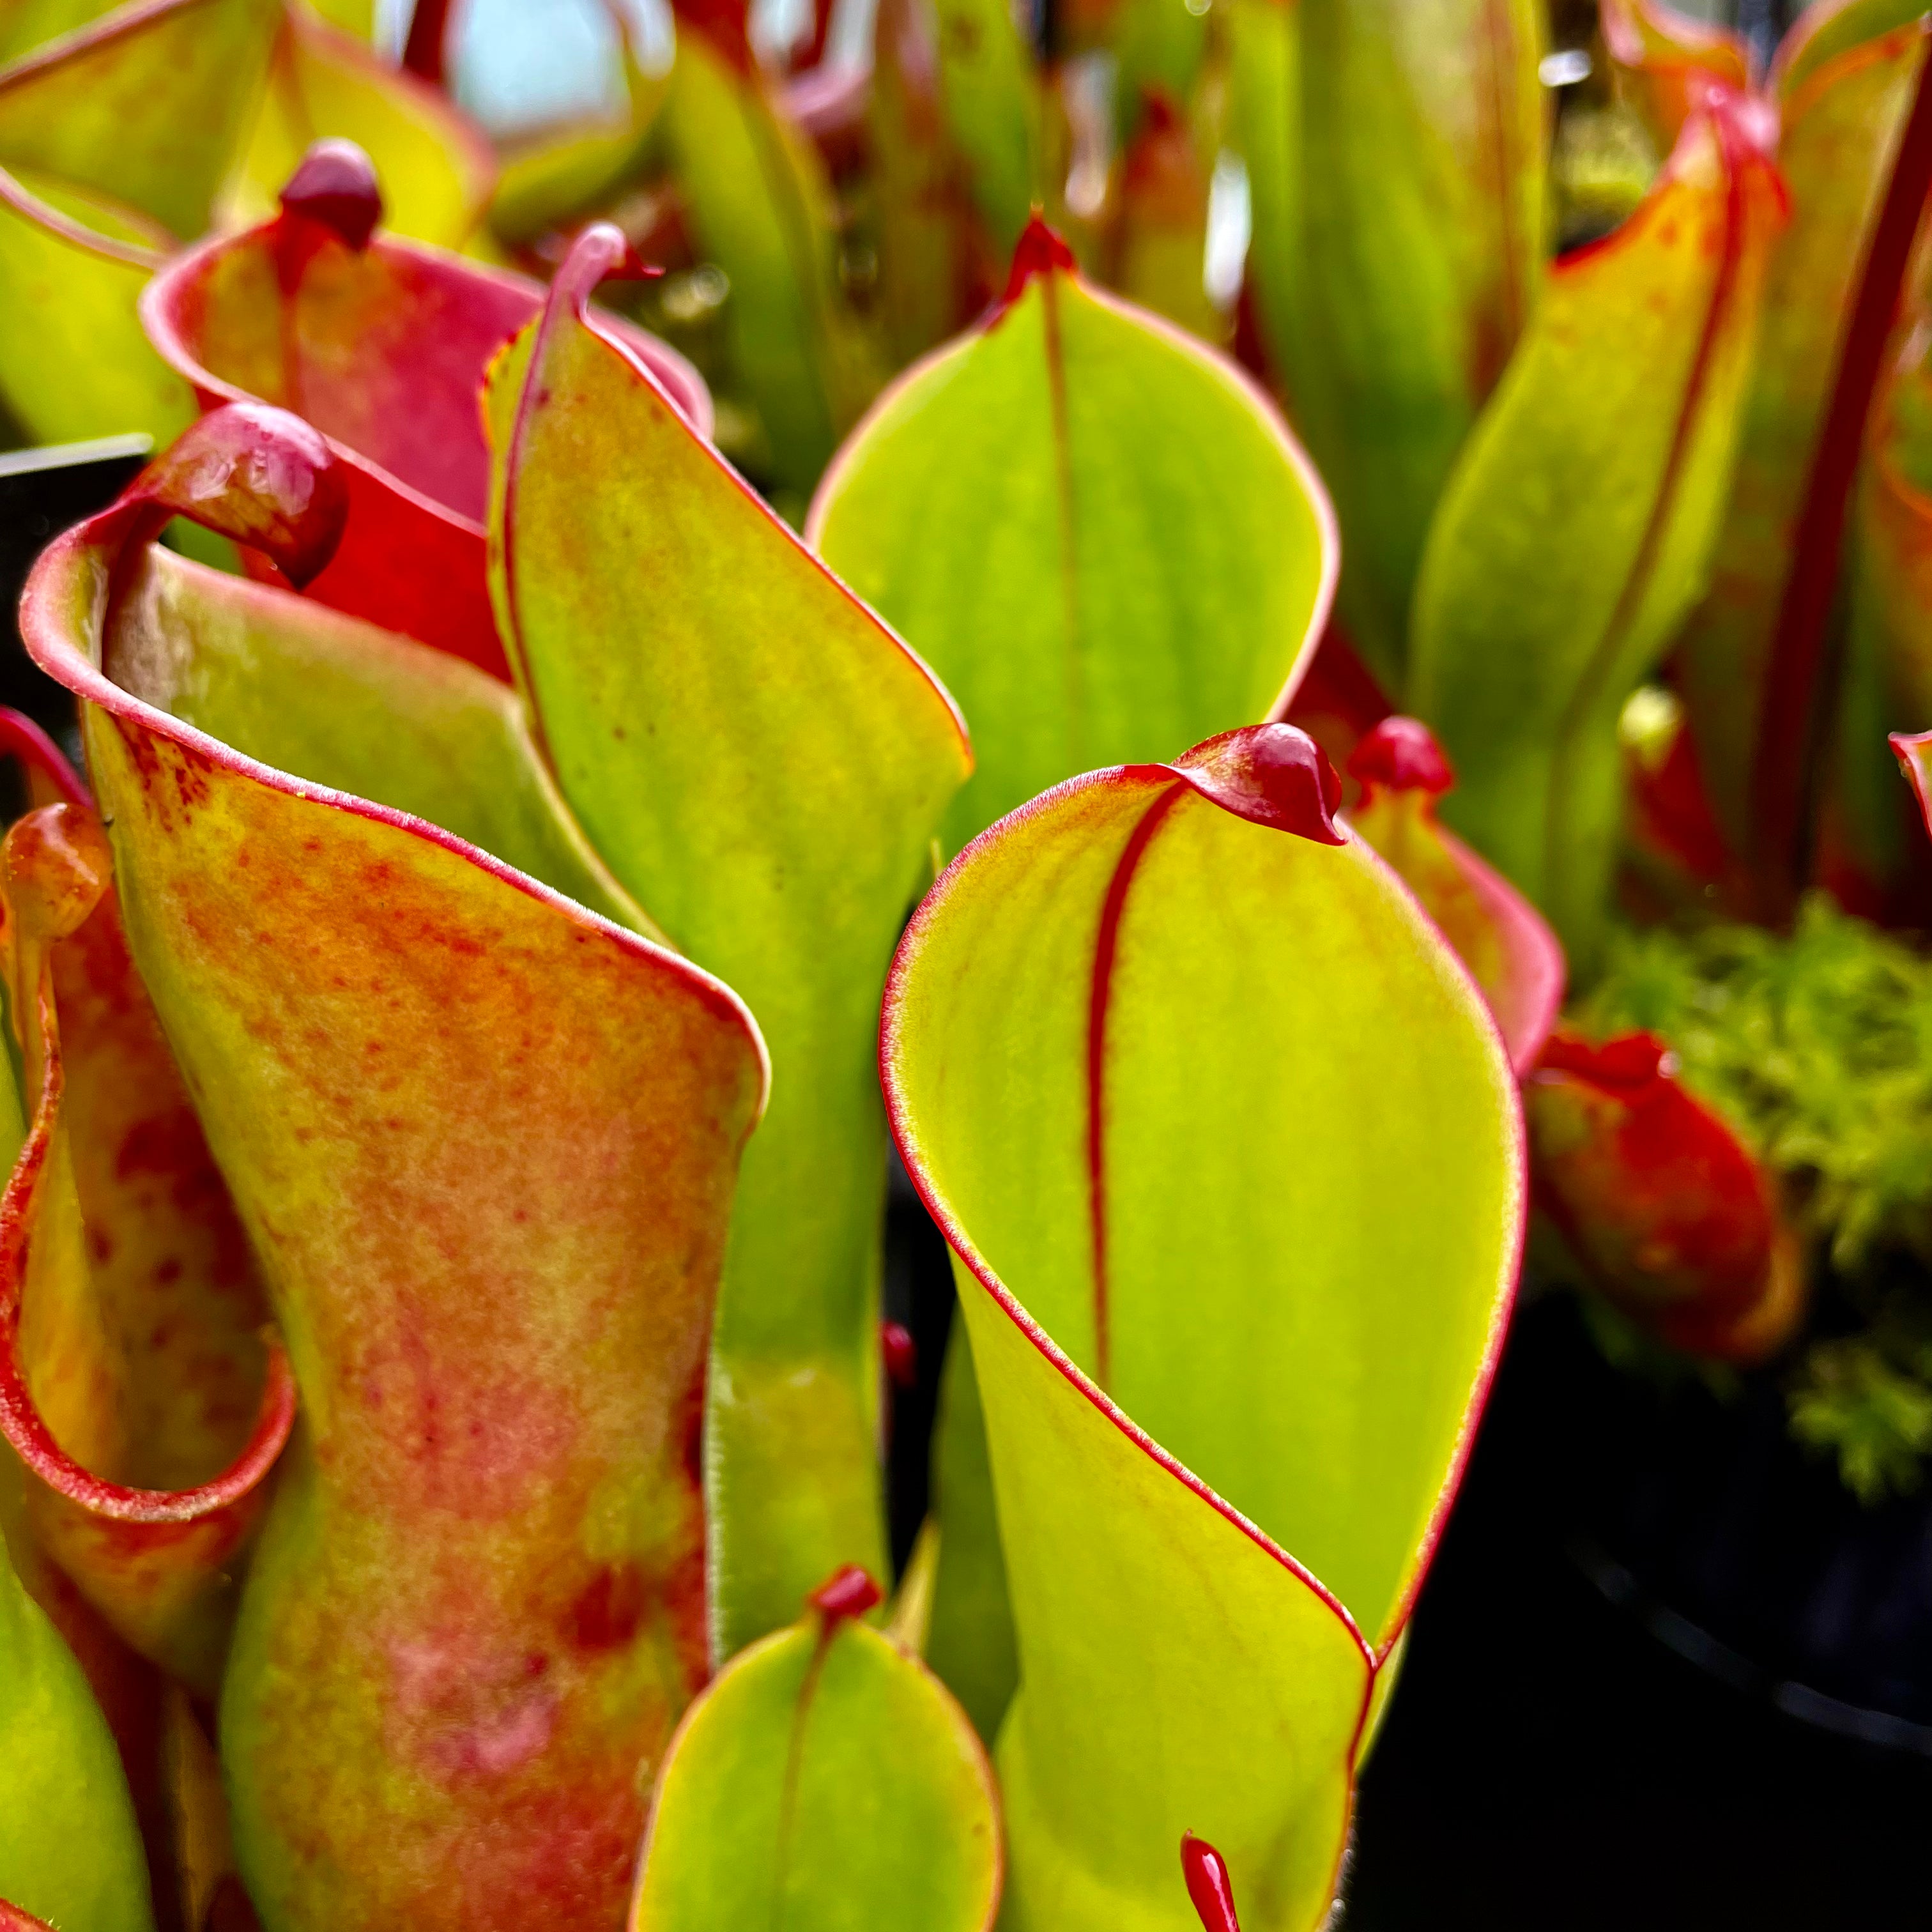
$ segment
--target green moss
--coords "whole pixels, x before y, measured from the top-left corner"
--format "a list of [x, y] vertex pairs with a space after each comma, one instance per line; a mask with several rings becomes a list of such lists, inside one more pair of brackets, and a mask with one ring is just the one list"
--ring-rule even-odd
[[[1932, 1391], [1914, 1367], [1898, 1364], [1874, 1338], [1859, 1336], [1816, 1342], [1808, 1351], [1789, 1392], [1790, 1425], [1794, 1436], [1811, 1447], [1835, 1454], [1844, 1484], [1868, 1504], [1918, 1486], [1923, 1455], [1932, 1447]], [[1915, 1366], [1922, 1371], [1927, 1365], [1922, 1352]]]
[[1808, 902], [1788, 939], [1747, 926], [1714, 925], [1688, 935], [1662, 928], [1617, 935], [1605, 976], [1575, 1011], [1575, 1022], [1597, 1036], [1640, 1028], [1660, 1034], [1676, 1052], [1684, 1083], [1718, 1108], [1785, 1180], [1786, 1196], [1805, 1231], [1825, 1246], [1834, 1268], [1855, 1274], [1880, 1250], [1904, 1247], [1932, 1264], [1932, 960], [1816, 897]]
[[1932, 1443], [1932, 958], [1818, 898], [1807, 902], [1789, 938], [1750, 926], [1714, 924], [1688, 933], [1662, 928], [1618, 934], [1603, 978], [1572, 1012], [1573, 1022], [1594, 1037], [1642, 1028], [1670, 1044], [1684, 1084], [1720, 1110], [1779, 1176], [1789, 1211], [1835, 1280], [1834, 1300], [1862, 1326], [1802, 1345], [1787, 1388], [1793, 1434], [1801, 1442], [1835, 1455], [1846, 1485], [1868, 1502], [1915, 1484]]

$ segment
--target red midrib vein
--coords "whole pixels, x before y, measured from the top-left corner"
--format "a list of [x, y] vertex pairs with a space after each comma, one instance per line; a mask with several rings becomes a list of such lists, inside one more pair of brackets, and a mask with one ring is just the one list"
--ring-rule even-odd
[[1090, 994], [1087, 1077], [1087, 1147], [1094, 1333], [1094, 1380], [1105, 1390], [1110, 1380], [1111, 1347], [1106, 1215], [1105, 1076], [1108, 1022], [1120, 921], [1132, 880], [1154, 833], [1187, 788], [1178, 781], [1162, 790], [1149, 805], [1130, 834], [1113, 873], [1102, 907], [1096, 934]]
[[801, 1683], [788, 1738], [774, 1860], [775, 1871], [772, 1932], [782, 1932], [786, 1915], [786, 1893], [806, 1723], [838, 1624], [836, 1618], [825, 1618]]
[[1924, 205], [1932, 184], [1932, 48], [1921, 61], [1916, 91], [1870, 241], [1790, 548], [1791, 560], [1767, 657], [1762, 719], [1750, 777], [1759, 886], [1766, 910], [1781, 914], [1792, 897], [1806, 788], [1802, 767], [1813, 726], [1814, 695], [1822, 657], [1826, 621], [1837, 590], [1847, 502], [1863, 448], [1864, 430]]
[[1084, 769], [1084, 693], [1069, 426], [1059, 303], [1060, 273], [1050, 267], [1039, 278], [1043, 304], [1044, 339], [1054, 444], [1060, 536], [1059, 559], [1063, 612], [1064, 697], [1067, 708], [1069, 770]]

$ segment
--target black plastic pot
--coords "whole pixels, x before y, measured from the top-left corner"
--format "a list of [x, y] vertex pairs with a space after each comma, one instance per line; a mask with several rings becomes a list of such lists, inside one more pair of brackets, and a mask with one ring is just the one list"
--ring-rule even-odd
[[1566, 1462], [1576, 1471], [1570, 1552], [1606, 1596], [1642, 1620], [1657, 1636], [1720, 1679], [1806, 1722], [1880, 1746], [1932, 1758], [1932, 1497], [1922, 1492], [1868, 1508], [1848, 1493], [1829, 1462], [1806, 1454], [1790, 1438], [1780, 1377], [1774, 1370], [1748, 1377], [1733, 1400], [1721, 1400], [1695, 1380], [1666, 1392], [1608, 1368], [1570, 1323], [1552, 1314], [1525, 1334], [1525, 1358], [1538, 1366], [1546, 1431], [1564, 1431]]
[[20, 710], [57, 736], [72, 722], [74, 706], [70, 693], [34, 667], [19, 642], [16, 616], [20, 592], [32, 562], [54, 536], [110, 503], [144, 463], [152, 446], [148, 436], [134, 434], [74, 444], [29, 448], [0, 454], [0, 604], [4, 604], [4, 636], [11, 648], [0, 647], [0, 705]]
[[1520, 1312], [1460, 1502], [1418, 1610], [1408, 1660], [1384, 1737], [1364, 1778], [1346, 1924], [1359, 1932], [1452, 1926], [1556, 1932], [1924, 1928], [1932, 1923], [1932, 1764], [1921, 1713], [1932, 1684], [1932, 1508], [1919, 1501], [1868, 1513], [1789, 1443], [1771, 1383], [1724, 1406], [1694, 1384], [1666, 1396], [1606, 1365], [1567, 1299], [1550, 1298]]

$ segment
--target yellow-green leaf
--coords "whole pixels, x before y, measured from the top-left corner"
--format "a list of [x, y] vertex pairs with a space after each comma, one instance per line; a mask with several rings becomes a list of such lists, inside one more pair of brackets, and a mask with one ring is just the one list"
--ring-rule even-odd
[[41, 1610], [28, 1596], [0, 1544], [0, 1733], [7, 1742], [0, 1754], [0, 1898], [67, 1932], [152, 1932], [148, 1877], [133, 1809], [113, 1739], [75, 1659]]
[[47, 42], [89, 24], [122, 4], [122, 0], [6, 0], [0, 7], [0, 60], [13, 61]]
[[681, 28], [670, 92], [661, 113], [662, 136], [696, 248], [729, 279], [724, 325], [733, 373], [757, 410], [765, 441], [761, 466], [775, 482], [795, 493], [806, 493], [877, 385], [867, 349], [844, 305], [838, 279], [835, 218], [830, 184], [818, 152], [783, 115], [759, 72], [736, 66], [694, 26]]
[[476, 228], [494, 186], [496, 166], [487, 141], [440, 91], [388, 65], [361, 42], [319, 19], [304, 0], [285, 0], [286, 16], [268, 68], [266, 86], [243, 161], [242, 176], [228, 218], [235, 226], [266, 220], [275, 212], [278, 194], [316, 140], [330, 136], [352, 140], [369, 155], [383, 185], [385, 225], [394, 233], [449, 248], [461, 244]]
[[535, 243], [547, 230], [608, 206], [651, 159], [656, 119], [670, 88], [669, 73], [647, 73], [638, 62], [627, 34], [623, 54], [627, 110], [620, 120], [572, 124], [534, 137], [503, 155], [488, 218], [493, 235], [512, 245]]
[[[802, 1620], [754, 1644], [732, 1660], [691, 1708], [658, 1772], [629, 1932], [717, 1932], [717, 1928], [784, 1927], [786, 1932], [859, 1932], [899, 1924], [926, 1932], [989, 1932], [999, 1898], [1001, 1863], [996, 1793], [990, 1766], [967, 1718], [930, 1672], [888, 1637], [848, 1617], [810, 1607]], [[857, 1604], [877, 1600], [871, 1586], [850, 1597]]]
[[997, 248], [1003, 255], [1014, 248], [1045, 186], [1040, 152], [1042, 106], [1030, 50], [1007, 0], [934, 0], [942, 111], [950, 139], [962, 160], [969, 191]]
[[190, 388], [150, 347], [137, 316], [136, 302], [171, 241], [164, 229], [134, 210], [25, 168], [0, 170], [0, 388], [10, 411], [34, 440], [44, 443], [80, 441], [112, 434], [145, 432], [164, 444], [194, 419], [196, 404]]
[[[1335, 497], [1347, 549], [1341, 602], [1353, 641], [1390, 688], [1401, 689], [1411, 598], [1432, 513], [1465, 437], [1536, 305], [1544, 254], [1545, 98], [1536, 74], [1543, 32], [1540, 9], [1527, 0], [1457, 0], [1452, 6], [1420, 8], [1400, 0], [1302, 0], [1290, 16], [1271, 22], [1263, 0], [1240, 0], [1235, 56], [1262, 70], [1236, 82], [1236, 138], [1249, 154], [1256, 196], [1253, 268], [1264, 335], [1300, 429]], [[1286, 108], [1290, 152], [1281, 153], [1275, 103]], [[1294, 43], [1284, 68], [1282, 34]]]
[[1761, 106], [1712, 89], [1688, 119], [1670, 162], [1636, 213], [1615, 233], [1559, 263], [1530, 331], [1459, 460], [1432, 526], [1416, 594], [1410, 707], [1436, 730], [1460, 778], [1443, 816], [1540, 906], [1580, 971], [1587, 971], [1604, 917], [1621, 808], [1616, 720], [1628, 693], [1656, 661], [1702, 590], [1728, 490], [1768, 253], [1784, 214], [1784, 192], [1765, 148], [1770, 132]]
[[493, 370], [487, 395], [494, 446], [491, 565], [502, 631], [560, 788], [592, 843], [675, 944], [740, 990], [758, 1014], [774, 1058], [773, 1103], [742, 1174], [716, 1335], [707, 1436], [716, 1642], [721, 1658], [790, 1618], [804, 1592], [841, 1562], [884, 1567], [876, 1454], [878, 1286], [886, 1147], [871, 1045], [878, 990], [904, 912], [916, 896], [939, 817], [970, 766], [964, 730], [944, 692], [893, 634], [820, 565], [679, 414], [643, 366], [588, 316], [590, 290], [623, 248], [614, 229], [589, 230], [555, 281], [543, 318]]
[[985, 1421], [969, 1344], [960, 1325], [950, 1339], [943, 1371], [933, 1454], [931, 1510], [940, 1532], [925, 1654], [989, 1745], [994, 1742], [1018, 1678], [1018, 1653], [992, 1482]]
[[1120, 767], [1069, 782], [998, 825], [953, 863], [908, 928], [889, 982], [880, 1046], [890, 1113], [907, 1167], [950, 1242], [986, 1417], [1022, 1677], [999, 1742], [1010, 1858], [1005, 1924], [1034, 1932], [1183, 1932], [1193, 1924], [1174, 1853], [1184, 1829], [1198, 1830], [1226, 1854], [1250, 1932], [1312, 1932], [1329, 1909], [1370, 1708], [1441, 1522], [1504, 1327], [1525, 1210], [1521, 1126], [1512, 1072], [1475, 987], [1389, 868], [1328, 816], [1340, 788], [1310, 740], [1287, 725], [1229, 732], [1169, 765]]
[[200, 235], [226, 170], [259, 81], [280, 8], [278, 0], [156, 0], [156, 4], [130, 4], [0, 70], [0, 166], [32, 168], [78, 188], [110, 197], [151, 217], [182, 239]]
[[1152, 758], [1174, 746], [1279, 712], [1306, 666], [1331, 598], [1336, 556], [1332, 519], [1318, 480], [1270, 404], [1232, 364], [1145, 311], [1128, 307], [1071, 272], [1064, 244], [1040, 225], [1023, 242], [1007, 299], [991, 317], [896, 384], [844, 447], [814, 500], [806, 532], [827, 562], [909, 640], [957, 696], [974, 730], [978, 768], [946, 822], [952, 848], [1051, 784], [1099, 761]]
[[657, 936], [577, 826], [535, 746], [523, 702], [512, 688], [454, 656], [260, 585], [211, 582], [211, 572], [185, 560], [156, 551], [141, 589], [142, 689], [147, 702], [260, 762], [428, 820], [618, 923]]
[[1564, 986], [1565, 961], [1552, 932], [1518, 892], [1437, 821], [1437, 801], [1454, 785], [1454, 776], [1426, 729], [1414, 719], [1394, 716], [1380, 722], [1359, 740], [1348, 761], [1348, 773], [1362, 784], [1361, 798], [1348, 812], [1349, 824], [1395, 869], [1468, 968], [1495, 1016], [1514, 1066], [1522, 1076], [1534, 1064], [1558, 1018]]

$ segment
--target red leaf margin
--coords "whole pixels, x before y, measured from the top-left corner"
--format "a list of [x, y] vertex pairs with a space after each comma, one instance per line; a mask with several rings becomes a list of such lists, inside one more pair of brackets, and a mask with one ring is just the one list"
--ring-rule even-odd
[[1283, 686], [1264, 714], [1267, 722], [1282, 722], [1315, 662], [1332, 616], [1340, 576], [1342, 538], [1337, 514], [1322, 476], [1275, 402], [1250, 372], [1168, 319], [1131, 302], [1081, 276], [1069, 246], [1036, 214], [1016, 244], [1007, 287], [970, 329], [915, 360], [884, 387], [836, 450], [814, 490], [800, 532], [807, 547], [818, 554], [824, 524], [842, 470], [865, 443], [872, 426], [894, 410], [902, 393], [994, 326], [1033, 280], [1073, 280], [1093, 301], [1160, 338], [1168, 346], [1235, 386], [1280, 448], [1308, 501], [1316, 526], [1321, 567], [1309, 617]]
[[[904, 987], [916, 956], [980, 851], [1053, 812], [1061, 802], [1090, 790], [1154, 788], [1148, 817], [1164, 811], [1186, 789], [1250, 821], [1328, 843], [1360, 843], [1372, 864], [1389, 868], [1357, 834], [1328, 838], [1329, 785], [1323, 782], [1313, 811], [1269, 813], [1232, 805], [1202, 766], [1234, 760], [1245, 741], [1280, 733], [1307, 744], [1316, 772], [1328, 765], [1325, 755], [1297, 727], [1267, 724], [1241, 728], [1191, 748], [1172, 763], [1112, 766], [1075, 777], [1051, 788], [981, 832], [953, 859], [910, 920], [888, 973], [880, 1022], [879, 1070], [889, 1126], [898, 1152], [922, 1205], [950, 1246], [1004, 1313], [1052, 1368], [1132, 1445], [1264, 1552], [1318, 1600], [1346, 1630], [1366, 1666], [1363, 1699], [1348, 1757], [1352, 1807], [1354, 1772], [1368, 1732], [1381, 1673], [1397, 1651], [1468, 1466], [1478, 1427], [1501, 1362], [1526, 1244], [1530, 1198], [1529, 1150], [1519, 1108], [1512, 1135], [1516, 1211], [1488, 1334], [1445, 1480], [1425, 1526], [1408, 1586], [1390, 1616], [1384, 1642], [1372, 1646], [1340, 1598], [1306, 1567], [1152, 1438], [1054, 1340], [994, 1272], [928, 1175], [897, 1069], [903, 1054]], [[1462, 968], [1472, 1018], [1491, 1034], [1505, 1064], [1508, 1050], [1479, 989]], [[1333, 1892], [1348, 1856], [1346, 1838], [1329, 1886]], [[1408, 896], [1391, 869], [1390, 880]]]

